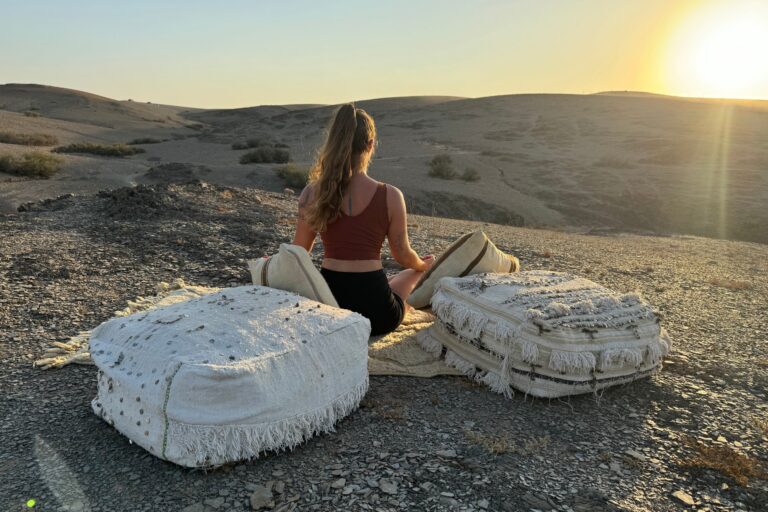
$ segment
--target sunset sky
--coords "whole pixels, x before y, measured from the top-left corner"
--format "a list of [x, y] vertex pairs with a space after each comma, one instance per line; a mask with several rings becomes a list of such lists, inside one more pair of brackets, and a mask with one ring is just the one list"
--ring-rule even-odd
[[0, 0], [0, 83], [41, 83], [83, 90], [110, 97], [198, 107], [231, 107], [263, 104], [332, 103], [365, 98], [413, 95], [481, 96], [531, 92], [589, 93], [607, 90], [636, 90], [679, 95], [768, 99], [768, 0], [484, 0], [478, 1], [398, 0], [321, 2], [306, 0], [263, 1], [137, 0], [130, 2], [37, 0], [25, 2]]

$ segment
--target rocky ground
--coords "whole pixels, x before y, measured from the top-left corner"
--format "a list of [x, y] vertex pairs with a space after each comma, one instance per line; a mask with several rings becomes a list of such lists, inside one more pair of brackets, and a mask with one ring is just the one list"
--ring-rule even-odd
[[[143, 186], [82, 197], [68, 197], [27, 206], [25, 212], [0, 217], [0, 510], [24, 510], [31, 498], [39, 510], [224, 511], [268, 507], [278, 510], [564, 510], [768, 510], [768, 451], [768, 329], [768, 246], [690, 237], [652, 237], [611, 234], [582, 235], [490, 225], [482, 226], [501, 249], [519, 256], [525, 269], [547, 268], [578, 273], [620, 291], [637, 290], [661, 312], [675, 345], [660, 375], [603, 393], [548, 401], [518, 395], [508, 400], [460, 377], [425, 379], [374, 377], [361, 408], [339, 424], [336, 433], [315, 438], [295, 450], [205, 472], [185, 469], [157, 459], [133, 444], [93, 414], [89, 404], [96, 391], [95, 367], [78, 365], [45, 372], [31, 366], [51, 341], [62, 341], [105, 320], [134, 296], [152, 294], [156, 282], [181, 277], [192, 283], [225, 286], [249, 282], [244, 260], [270, 253], [292, 236], [294, 197], [248, 189], [230, 189], [200, 184]], [[436, 252], [479, 224], [415, 216], [410, 219], [413, 244], [420, 253]], [[397, 268], [388, 257], [386, 267]]]

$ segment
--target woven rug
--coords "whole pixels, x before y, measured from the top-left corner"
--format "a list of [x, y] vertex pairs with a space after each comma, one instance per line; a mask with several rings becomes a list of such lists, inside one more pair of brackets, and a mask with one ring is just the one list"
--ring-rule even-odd
[[[440, 375], [461, 375], [460, 371], [446, 365], [440, 357], [429, 353], [422, 349], [416, 338], [418, 333], [432, 324], [434, 316], [428, 312], [412, 309], [408, 314], [399, 328], [387, 335], [374, 337], [369, 341], [369, 355], [368, 366], [370, 375], [390, 375], [428, 378]], [[178, 279], [171, 283], [162, 282], [157, 287], [156, 295], [137, 298], [128, 302], [125, 309], [115, 312], [115, 317], [123, 317], [141, 311], [145, 311], [173, 304], [215, 292], [220, 289], [186, 284], [183, 280]], [[91, 331], [83, 331], [65, 342], [53, 342], [41, 358], [33, 364], [40, 369], [60, 368], [71, 364], [93, 365], [88, 346]]]

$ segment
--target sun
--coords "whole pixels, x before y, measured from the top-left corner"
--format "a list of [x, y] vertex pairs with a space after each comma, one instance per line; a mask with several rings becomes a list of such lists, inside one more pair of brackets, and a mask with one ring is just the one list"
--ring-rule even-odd
[[768, 5], [764, 2], [733, 2], [711, 4], [706, 8], [699, 8], [688, 15], [678, 28], [668, 46], [667, 68], [665, 74], [667, 89], [677, 94], [692, 96], [743, 98], [768, 98]]

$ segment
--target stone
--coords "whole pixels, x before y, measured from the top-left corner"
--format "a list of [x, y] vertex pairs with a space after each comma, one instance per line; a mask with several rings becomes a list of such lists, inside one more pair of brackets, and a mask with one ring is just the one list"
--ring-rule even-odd
[[218, 498], [213, 498], [205, 499], [203, 502], [205, 505], [215, 509], [219, 509], [224, 503], [224, 499], [220, 497], [216, 497]]
[[478, 507], [485, 510], [488, 509], [489, 505], [489, 500], [485, 499], [481, 499], [483, 500], [478, 501], [477, 504]]
[[626, 456], [628, 456], [633, 458], [639, 461], [645, 461], [646, 459], [645, 455], [634, 450], [630, 449], [629, 449], [624, 452]]
[[447, 450], [440, 450], [436, 452], [436, 455], [440, 457], [447, 458], [455, 458], [457, 457], [457, 453], [454, 449], [451, 449]]
[[393, 495], [397, 493], [397, 484], [391, 480], [385, 478], [379, 479], [379, 487], [382, 492], [386, 494]]
[[329, 487], [336, 489], [340, 489], [344, 487], [346, 483], [346, 479], [344, 478], [339, 478], [331, 483]]
[[695, 502], [692, 496], [686, 492], [682, 490], [678, 490], [671, 494], [676, 499], [680, 502], [687, 506], [694, 506]]
[[270, 508], [274, 505], [272, 493], [266, 486], [259, 485], [249, 498], [250, 504], [252, 510], [260, 510], [266, 508]]
[[203, 503], [200, 502], [189, 505], [181, 510], [183, 511], [181, 512], [203, 512], [205, 511], [205, 507]]
[[284, 492], [285, 486], [285, 482], [281, 481], [276, 481], [272, 489], [274, 493], [281, 494]]

